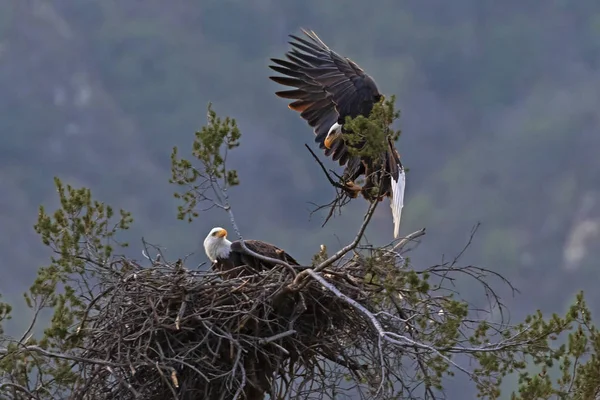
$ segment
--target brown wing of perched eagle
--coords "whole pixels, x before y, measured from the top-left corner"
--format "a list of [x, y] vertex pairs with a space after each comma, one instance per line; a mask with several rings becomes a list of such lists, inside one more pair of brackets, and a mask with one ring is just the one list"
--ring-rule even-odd
[[[272, 269], [276, 264], [261, 260], [249, 254], [244, 251], [239, 240], [231, 242], [227, 238], [227, 231], [220, 227], [215, 227], [209, 233], [204, 241], [204, 248], [207, 256], [212, 263], [214, 269], [223, 273], [223, 279], [229, 279], [241, 276], [248, 276], [264, 270]], [[281, 260], [290, 265], [299, 265], [297, 261], [285, 251], [271, 244], [257, 240], [244, 240], [246, 247], [250, 250], [256, 253], [267, 257]]]
[[[346, 116], [354, 118], [360, 115], [369, 116], [375, 103], [379, 102], [383, 97], [373, 79], [368, 75], [353, 61], [334, 52], [312, 31], [303, 30], [306, 39], [290, 34], [292, 49], [285, 54], [287, 60], [272, 58], [274, 64], [269, 67], [285, 76], [270, 76], [271, 80], [294, 89], [275, 92], [278, 97], [294, 100], [288, 107], [298, 112], [314, 130], [315, 140], [326, 155], [345, 167], [343, 178], [346, 185], [353, 192], [352, 197], [356, 197], [360, 191], [368, 201], [376, 200], [380, 201], [385, 197], [389, 197], [394, 226], [394, 238], [398, 237], [401, 215], [404, 199], [405, 178], [404, 169], [391, 138], [387, 138], [386, 151], [379, 159], [383, 161], [383, 165], [377, 165], [371, 157], [350, 155], [344, 139], [344, 124]], [[366, 183], [361, 187], [353, 182], [363, 174]], [[380, 181], [380, 193], [373, 197], [371, 190]], [[364, 142], [352, 145], [358, 148], [364, 146]]]

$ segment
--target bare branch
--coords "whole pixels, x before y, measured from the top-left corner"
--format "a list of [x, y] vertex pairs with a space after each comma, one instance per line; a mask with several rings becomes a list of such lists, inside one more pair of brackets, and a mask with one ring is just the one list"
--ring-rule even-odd
[[393, 246], [392, 251], [400, 252], [409, 242], [413, 241], [418, 238], [425, 235], [427, 229], [423, 228], [410, 234], [401, 239], [397, 244]]
[[38, 353], [44, 356], [52, 358], [74, 361], [100, 365], [107, 366], [119, 366], [121, 365], [102, 360], [77, 356], [68, 354], [53, 352], [44, 349], [36, 345], [29, 345], [27, 346], [23, 346], [15, 351], [11, 351], [6, 348], [0, 348], [0, 355], [14, 354], [32, 352]]
[[[312, 269], [313, 272], [318, 272], [328, 267], [356, 248], [361, 240], [375, 210], [377, 206], [378, 202], [374, 200], [370, 205], [364, 217], [363, 222], [359, 229], [357, 234], [352, 242], [347, 245]], [[309, 273], [308, 270], [304, 270], [297, 275], [293, 282], [289, 287], [292, 290], [297, 290], [297, 288]]]
[[297, 332], [294, 330], [288, 330], [288, 331], [277, 334], [270, 337], [259, 340], [259, 344], [264, 344], [272, 342], [286, 337], [294, 334]]
[[[11, 388], [15, 390], [15, 391], [19, 391], [23, 393], [28, 396], [29, 399], [40, 399], [40, 397], [36, 394], [35, 394], [23, 386], [12, 382], [2, 382], [4, 383], [0, 383], [0, 391], [4, 389], [5, 388]], [[14, 398], [17, 398], [16, 394]]]

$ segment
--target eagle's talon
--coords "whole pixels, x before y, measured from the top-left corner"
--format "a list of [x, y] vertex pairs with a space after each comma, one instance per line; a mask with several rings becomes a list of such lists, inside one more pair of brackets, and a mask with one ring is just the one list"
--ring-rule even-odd
[[346, 183], [345, 181], [345, 187], [346, 191], [351, 198], [356, 198], [361, 193], [362, 189], [362, 187], [358, 185], [351, 181], [347, 181]]

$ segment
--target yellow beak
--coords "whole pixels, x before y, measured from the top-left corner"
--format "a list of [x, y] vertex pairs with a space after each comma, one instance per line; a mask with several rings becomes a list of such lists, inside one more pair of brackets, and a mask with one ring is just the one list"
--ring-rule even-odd
[[342, 133], [336, 132], [332, 132], [325, 138], [324, 143], [325, 147], [328, 149], [330, 149], [334, 142], [341, 134]]
[[219, 231], [216, 236], [220, 238], [226, 237], [227, 235], [227, 231], [224, 229], [223, 229]]

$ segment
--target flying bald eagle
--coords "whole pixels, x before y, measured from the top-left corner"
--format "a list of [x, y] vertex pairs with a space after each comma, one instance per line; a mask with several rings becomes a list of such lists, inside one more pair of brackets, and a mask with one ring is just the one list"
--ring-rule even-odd
[[[344, 138], [345, 129], [343, 125], [347, 116], [354, 118], [360, 115], [369, 117], [375, 103], [381, 101], [383, 97], [374, 80], [355, 63], [347, 58], [339, 55], [328, 47], [313, 31], [303, 31], [309, 40], [292, 35], [289, 36], [296, 41], [289, 41], [293, 48], [284, 55], [289, 60], [271, 59], [276, 65], [270, 65], [270, 68], [286, 76], [271, 76], [270, 80], [296, 89], [275, 92], [278, 97], [295, 100], [287, 107], [298, 112], [314, 129], [315, 139], [321, 149], [325, 149], [325, 155], [330, 156], [342, 166], [346, 165], [342, 178], [352, 197], [357, 197], [359, 192], [369, 201], [376, 199], [380, 201], [386, 196], [390, 198], [394, 227], [394, 238], [398, 237], [401, 215], [404, 199], [405, 178], [404, 169], [392, 140], [388, 136], [385, 154], [380, 157], [383, 165], [378, 166], [370, 156], [350, 156]], [[353, 182], [362, 175], [366, 177], [363, 188]], [[371, 190], [380, 181], [380, 194], [373, 197]], [[364, 142], [352, 145], [359, 149], [364, 146]]]
[[[213, 268], [223, 273], [224, 279], [230, 279], [238, 277], [251, 275], [261, 271], [273, 268], [275, 264], [261, 260], [253, 256], [246, 253], [243, 249], [239, 240], [232, 242], [227, 239], [227, 231], [220, 227], [215, 227], [209, 232], [204, 241], [204, 248], [207, 256], [213, 264]], [[254, 240], [245, 240], [244, 242], [247, 248], [256, 253], [270, 258], [279, 259], [284, 261], [290, 265], [299, 265], [297, 261], [286, 252], [271, 244], [262, 241]]]

